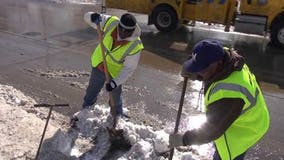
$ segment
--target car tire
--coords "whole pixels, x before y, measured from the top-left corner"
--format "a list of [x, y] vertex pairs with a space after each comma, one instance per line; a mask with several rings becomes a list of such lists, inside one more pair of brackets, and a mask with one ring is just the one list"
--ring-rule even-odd
[[272, 44], [278, 47], [284, 48], [284, 22], [277, 22], [279, 23], [275, 23], [271, 29], [271, 40]]

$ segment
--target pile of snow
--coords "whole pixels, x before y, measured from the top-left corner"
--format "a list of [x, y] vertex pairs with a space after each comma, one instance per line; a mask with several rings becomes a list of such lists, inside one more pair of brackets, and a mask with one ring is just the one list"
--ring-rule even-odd
[[[123, 135], [125, 139], [129, 141], [132, 146], [129, 151], [122, 153], [114, 155], [111, 158], [122, 160], [135, 159], [168, 159], [164, 157], [169, 150], [168, 145], [168, 140], [169, 134], [162, 130], [158, 131], [154, 131], [151, 126], [140, 125], [134, 124], [124, 118], [119, 118], [118, 120], [116, 130], [123, 129]], [[79, 120], [77, 123], [77, 131], [80, 138], [95, 139], [94, 135], [98, 136], [102, 139], [108, 140], [110, 138], [106, 130], [102, 132], [102, 128], [111, 128], [112, 124], [112, 119], [109, 115], [109, 107], [102, 105], [96, 105], [91, 109], [85, 109], [78, 113], [77, 116]], [[176, 150], [173, 159], [193, 160], [194, 159], [209, 159], [213, 152], [211, 144], [205, 144], [207, 145], [195, 146], [188, 147], [180, 151]], [[83, 159], [90, 160], [96, 157], [95, 159], [103, 158], [110, 146], [110, 142], [102, 141], [95, 143], [96, 147], [90, 150], [88, 155], [85, 154]], [[79, 152], [80, 146], [76, 146], [76, 142], [72, 149], [72, 155], [78, 157], [82, 156], [84, 154]], [[96, 148], [101, 148], [105, 153], [97, 152], [100, 151]]]
[[[124, 138], [131, 144], [131, 148], [127, 151], [120, 151], [110, 152], [111, 143], [110, 140], [110, 135], [107, 129], [112, 127], [113, 120], [109, 114], [109, 106], [105, 105], [96, 105], [89, 109], [82, 110], [76, 114], [78, 120], [73, 128], [64, 129], [57, 123], [49, 124], [43, 145], [42, 146], [39, 158], [43, 160], [51, 159], [56, 160], [68, 159], [69, 160], [82, 159], [89, 160], [107, 158], [123, 160], [136, 159], [167, 159], [167, 155], [169, 150], [168, 145], [168, 139], [170, 131], [163, 130], [155, 131], [149, 126], [135, 124], [123, 118], [119, 118], [116, 129], [122, 129]], [[2, 137], [0, 141], [0, 159], [34, 159], [45, 123], [45, 119], [42, 120], [37, 114], [42, 112], [34, 112], [28, 113], [27, 110], [31, 109], [35, 103], [33, 99], [24, 95], [23, 93], [10, 86], [0, 85], [0, 119], [1, 123], [0, 128], [0, 136]], [[192, 160], [197, 159], [210, 159], [213, 152], [212, 146], [209, 144], [206, 145], [186, 147], [175, 150], [174, 159]], [[182, 130], [187, 130], [186, 124], [181, 124]], [[194, 117], [189, 120], [194, 123]], [[56, 119], [51, 120], [56, 122]]]
[[3, 104], [7, 104], [11, 106], [21, 106], [25, 107], [26, 106], [30, 106], [36, 103], [35, 102], [31, 97], [26, 96], [21, 92], [10, 86], [6, 85], [1, 85], [0, 83], [0, 103]]
[[[12, 159], [19, 160], [34, 159], [36, 154], [41, 137], [45, 122], [32, 113], [29, 113], [22, 108], [31, 108], [35, 102], [32, 98], [26, 96], [21, 92], [17, 90], [10, 86], [0, 84], [0, 138], [0, 159]], [[46, 133], [46, 138], [51, 137], [55, 132], [57, 130], [55, 126], [49, 124], [48, 130]]]

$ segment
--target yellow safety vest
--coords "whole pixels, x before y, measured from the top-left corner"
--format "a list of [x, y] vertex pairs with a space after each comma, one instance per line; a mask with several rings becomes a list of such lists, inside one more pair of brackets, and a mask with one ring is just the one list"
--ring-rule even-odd
[[[108, 70], [112, 78], [117, 78], [123, 66], [124, 59], [126, 56], [133, 55], [137, 53], [144, 48], [142, 43], [139, 37], [138, 36], [136, 40], [129, 42], [122, 46], [116, 46], [118, 47], [112, 49], [113, 41], [111, 34], [118, 24], [120, 20], [115, 16], [111, 16], [107, 21], [103, 29], [104, 33], [103, 43], [106, 49], [106, 55], [107, 53], [106, 59]], [[100, 44], [95, 48], [91, 58], [92, 67], [97, 67], [103, 60], [101, 52], [103, 51], [101, 49]]]
[[226, 98], [241, 98], [245, 103], [241, 114], [231, 125], [225, 132], [223, 135], [214, 141], [217, 148], [219, 154], [222, 160], [232, 160], [244, 152], [259, 141], [264, 135], [267, 131], [269, 127], [270, 119], [267, 107], [264, 98], [256, 80], [254, 75], [250, 72], [248, 66], [244, 65], [241, 71], [234, 71], [230, 76], [225, 79], [216, 82], [210, 85], [205, 95], [205, 102], [206, 110], [209, 105], [214, 102], [221, 99]]

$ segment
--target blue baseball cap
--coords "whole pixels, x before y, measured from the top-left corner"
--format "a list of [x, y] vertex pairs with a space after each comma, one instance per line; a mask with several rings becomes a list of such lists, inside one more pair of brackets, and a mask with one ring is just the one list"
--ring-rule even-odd
[[223, 47], [219, 41], [207, 39], [199, 42], [193, 47], [192, 54], [192, 58], [186, 61], [183, 66], [186, 71], [194, 73], [195, 72], [199, 72], [205, 69], [211, 64], [220, 60], [224, 59], [225, 55], [225, 51], [224, 51]]

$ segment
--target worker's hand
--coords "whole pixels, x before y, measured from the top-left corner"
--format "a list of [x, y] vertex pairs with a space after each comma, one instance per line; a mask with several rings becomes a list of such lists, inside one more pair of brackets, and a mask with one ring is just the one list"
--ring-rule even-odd
[[110, 92], [117, 87], [117, 83], [116, 85], [115, 81], [111, 80], [110, 82], [105, 84], [105, 87], [108, 92]]
[[100, 25], [98, 24], [102, 21], [101, 18], [100, 14], [96, 13], [92, 13], [94, 14], [91, 14], [91, 21], [97, 25]]
[[169, 137], [169, 148], [172, 148], [181, 146], [185, 145], [183, 143], [183, 135], [181, 134], [170, 134]]

